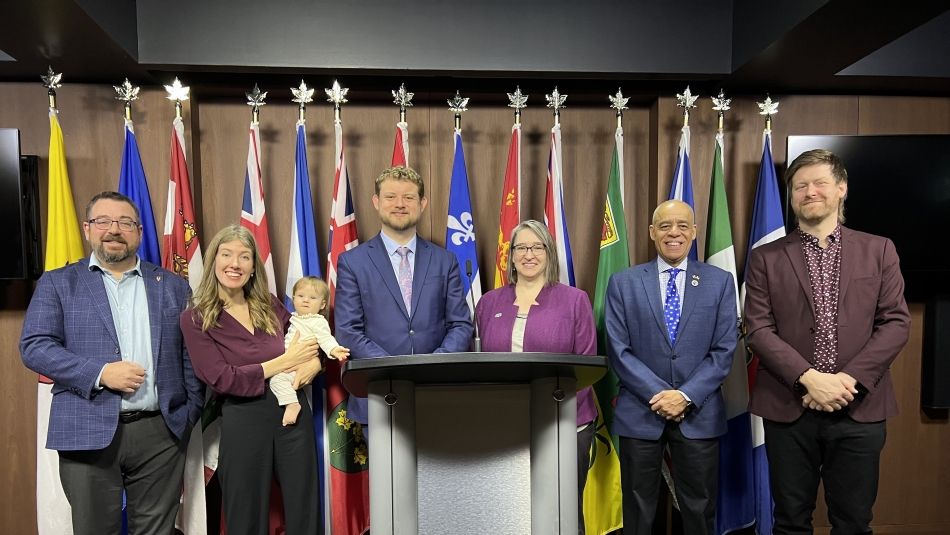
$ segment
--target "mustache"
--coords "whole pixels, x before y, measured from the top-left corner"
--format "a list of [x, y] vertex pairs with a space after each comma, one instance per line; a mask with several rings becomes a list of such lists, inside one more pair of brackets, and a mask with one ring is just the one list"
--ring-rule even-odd
[[106, 235], [100, 240], [103, 242], [118, 242], [123, 244], [127, 244], [127, 241], [120, 235]]

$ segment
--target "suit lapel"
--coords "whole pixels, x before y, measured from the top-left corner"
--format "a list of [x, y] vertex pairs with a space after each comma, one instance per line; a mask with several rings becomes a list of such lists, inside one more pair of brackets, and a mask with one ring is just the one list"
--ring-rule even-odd
[[107, 332], [118, 348], [119, 345], [114, 320], [102, 277], [107, 276], [98, 270], [89, 268], [88, 264], [84, 264], [78, 268], [81, 270], [81, 279], [91, 297], [93, 304], [105, 327]]
[[149, 264], [143, 261], [140, 267], [146, 292], [148, 304], [150, 327], [152, 355], [159, 355], [162, 325], [161, 317], [162, 313], [162, 293], [165, 282], [163, 276], [155, 265]]
[[664, 317], [663, 305], [661, 297], [659, 293], [659, 281], [658, 268], [655, 261], [644, 266], [640, 278], [644, 292], [647, 297], [653, 315], [659, 329], [663, 332], [668, 343], [670, 342], [668, 331]]
[[413, 271], [413, 279], [411, 303], [411, 315], [414, 315], [418, 307], [419, 300], [422, 293], [422, 289], [429, 267], [431, 259], [431, 247], [428, 242], [417, 236], [416, 241], [415, 261]]
[[[681, 312], [677, 332], [683, 331], [694, 309], [698, 294], [701, 291], [700, 286], [702, 283], [699, 272], [697, 261], [690, 261], [687, 265], [686, 273], [684, 273], [684, 294], [681, 306]], [[696, 282], [695, 287], [692, 282]], [[681, 339], [678, 335], [677, 340]]]
[[400, 289], [389, 257], [381, 237], [378, 235], [368, 242], [369, 250], [369, 255], [379, 274], [383, 282], [399, 306], [398, 308], [408, 317]]
[[782, 238], [785, 240], [785, 252], [796, 276], [808, 301], [808, 305], [814, 314], [815, 308], [815, 300], [811, 292], [811, 282], [808, 278], [808, 266], [805, 262], [805, 253], [802, 252], [802, 244], [796, 231]]
[[[842, 226], [841, 229], [840, 257], [841, 265], [840, 263], [839, 296], [838, 300], [840, 309], [840, 303], [845, 302], [846, 293], [850, 284], [854, 270], [853, 269], [857, 262], [856, 255], [858, 251], [853, 239], [848, 240], [850, 243], [845, 243], [845, 238], [852, 238], [852, 235], [848, 229]], [[839, 311], [839, 323], [842, 316]]]

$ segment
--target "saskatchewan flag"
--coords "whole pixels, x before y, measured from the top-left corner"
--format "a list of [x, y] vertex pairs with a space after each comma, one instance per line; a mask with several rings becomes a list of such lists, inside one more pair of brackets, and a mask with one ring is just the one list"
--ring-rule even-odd
[[[591, 464], [585, 489], [583, 510], [586, 533], [600, 535], [620, 529], [623, 525], [618, 450], [619, 438], [610, 434], [613, 418], [613, 401], [618, 394], [619, 381], [612, 371], [608, 371], [607, 375], [594, 386], [598, 408], [598, 417], [595, 422], [596, 430], [591, 450]], [[629, 267], [629, 252], [624, 215], [622, 188], [623, 180], [623, 130], [618, 126], [615, 135], [615, 150], [613, 155], [603, 218], [603, 223], [593, 308], [598, 335], [598, 354], [606, 355], [606, 334], [604, 326], [604, 314], [606, 291], [609, 278], [612, 274]]]

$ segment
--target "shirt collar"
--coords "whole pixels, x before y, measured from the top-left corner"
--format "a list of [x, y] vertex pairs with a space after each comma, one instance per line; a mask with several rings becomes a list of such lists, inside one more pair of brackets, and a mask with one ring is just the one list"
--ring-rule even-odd
[[[816, 247], [820, 247], [820, 242], [819, 238], [808, 233], [799, 227], [797, 229], [801, 238], [804, 243], [812, 245]], [[828, 237], [829, 246], [840, 242], [841, 236], [841, 225], [839, 223]]]
[[[384, 233], [380, 232], [380, 236], [386, 249], [388, 256], [393, 256], [401, 245], [398, 244]], [[405, 245], [411, 253], [415, 253], [417, 239], [417, 235], [413, 235], [409, 242]]]
[[[94, 268], [101, 272], [105, 273], [107, 270], [103, 268], [94, 251], [90, 256], [88, 268], [91, 272]], [[133, 268], [123, 273], [123, 277], [130, 274], [142, 276], [141, 263], [141, 259], [136, 255], [136, 262]]]
[[[659, 255], [657, 258], [658, 273], [662, 273], [669, 269], [674, 268], [661, 257]], [[685, 272], [687, 268], [688, 258], [684, 258], [676, 268], [681, 270], [681, 271]]]

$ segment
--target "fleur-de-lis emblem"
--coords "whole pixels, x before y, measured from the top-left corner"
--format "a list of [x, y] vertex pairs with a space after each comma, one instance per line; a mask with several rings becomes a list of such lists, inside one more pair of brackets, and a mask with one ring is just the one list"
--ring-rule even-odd
[[450, 214], [447, 223], [448, 227], [456, 231], [452, 232], [451, 239], [455, 245], [460, 245], [464, 242], [474, 241], [475, 237], [473, 218], [470, 212], [462, 212], [458, 218]]

